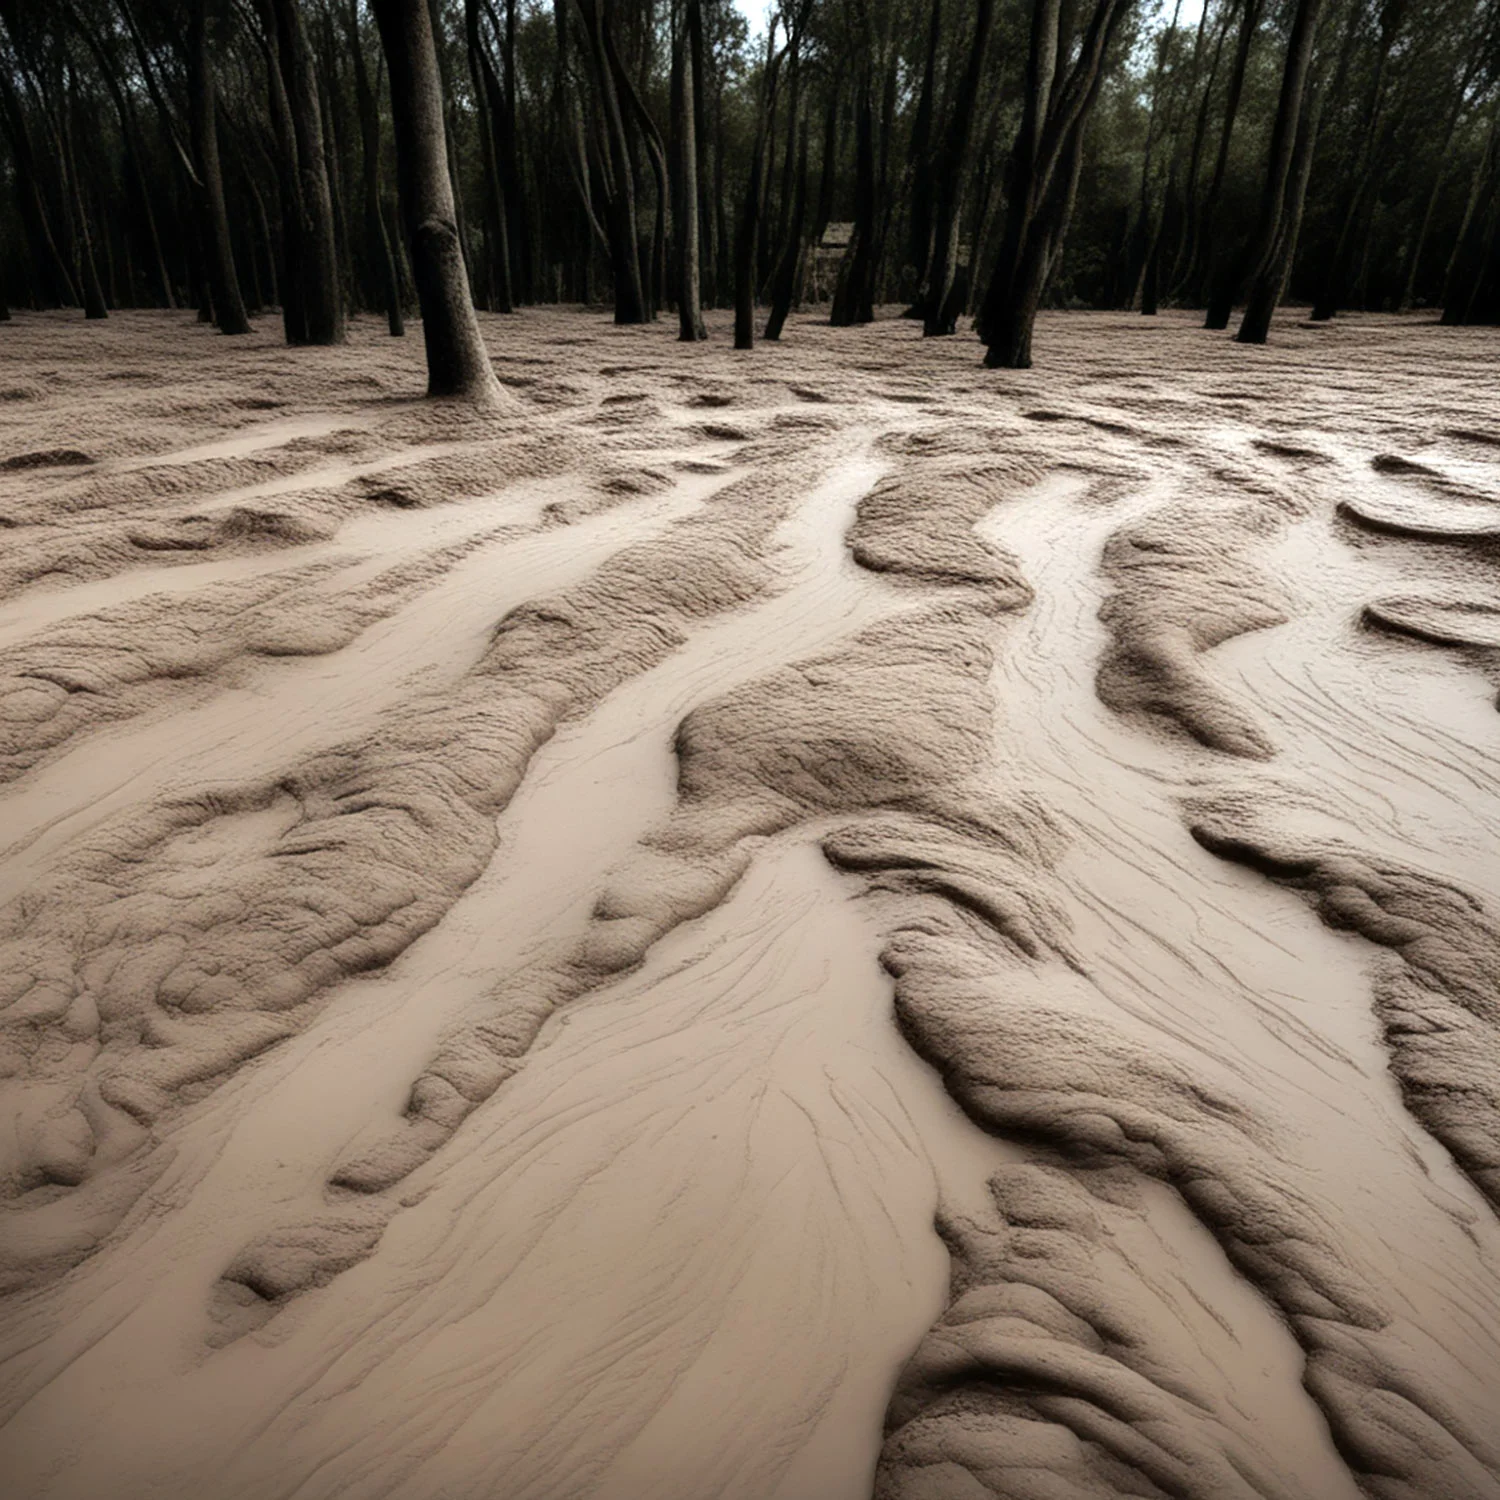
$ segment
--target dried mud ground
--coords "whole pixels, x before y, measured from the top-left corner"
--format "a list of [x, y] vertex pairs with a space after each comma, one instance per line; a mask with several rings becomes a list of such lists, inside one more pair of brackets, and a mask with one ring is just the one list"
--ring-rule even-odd
[[0, 333], [0, 1279], [0, 1471], [26, 1500], [544, 1500], [1072, 1500], [1076, 1497], [1480, 1500], [1500, 1484], [1500, 342], [1415, 319], [1283, 320], [1266, 350], [1244, 349], [1178, 315], [1044, 317], [1035, 372], [984, 372], [971, 339], [923, 342], [910, 323], [833, 331], [807, 316], [751, 355], [575, 311], [485, 320], [508, 409], [484, 420], [420, 400], [421, 346], [359, 322], [346, 349], [287, 351], [272, 320], [231, 342], [178, 315], [20, 316]]

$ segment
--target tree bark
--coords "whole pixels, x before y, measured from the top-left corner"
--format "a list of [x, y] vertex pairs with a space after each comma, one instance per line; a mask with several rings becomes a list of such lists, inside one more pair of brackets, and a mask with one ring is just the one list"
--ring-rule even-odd
[[[1328, 91], [1321, 83], [1314, 82], [1301, 115], [1291, 168], [1282, 223], [1268, 263], [1250, 286], [1245, 311], [1235, 340], [1249, 344], [1265, 344], [1275, 312], [1284, 295], [1296, 252], [1308, 186], [1316, 150], [1323, 108]], [[1349, 36], [1353, 34], [1352, 14]]]
[[374, 263], [375, 277], [387, 316], [389, 334], [394, 337], [404, 336], [404, 322], [398, 274], [380, 205], [379, 159], [380, 155], [380, 118], [376, 84], [372, 85], [359, 31], [357, 0], [349, 0], [349, 8], [344, 14], [346, 35], [353, 58], [357, 108], [360, 116], [365, 254]]
[[190, 131], [199, 182], [198, 197], [208, 284], [215, 320], [222, 334], [239, 335], [250, 331], [233, 256], [217, 140], [216, 95], [208, 37], [212, 0], [196, 0], [190, 17], [188, 46]]
[[[1381, 11], [1377, 58], [1356, 150], [1350, 170], [1338, 235], [1310, 316], [1312, 321], [1329, 321], [1347, 300], [1355, 231], [1375, 174], [1379, 154], [1375, 149], [1376, 133], [1383, 105], [1389, 58], [1405, 19], [1405, 0], [1386, 0]], [[1350, 39], [1355, 34], [1351, 22]]]
[[298, 0], [268, 0], [276, 31], [276, 53], [284, 88], [295, 151], [294, 163], [298, 186], [296, 210], [300, 217], [294, 273], [299, 283], [304, 343], [319, 345], [343, 343], [347, 334], [330, 187], [326, 165], [318, 84]]
[[389, 75], [400, 197], [423, 324], [430, 396], [463, 398], [481, 405], [500, 406], [504, 398], [484, 347], [460, 249], [452, 184], [449, 178], [442, 92], [427, 0], [370, 0], [382, 41]]
[[1005, 224], [996, 261], [981, 310], [979, 333], [987, 347], [985, 363], [991, 367], [1030, 368], [1032, 330], [1046, 283], [1057, 257], [1072, 209], [1081, 162], [1082, 132], [1102, 80], [1104, 56], [1125, 8], [1121, 0], [1094, 0], [1074, 56], [1065, 41], [1061, 0], [1036, 0], [1029, 48], [1022, 119], [1007, 168]]
[[606, 207], [611, 267], [615, 285], [615, 323], [624, 325], [648, 322], [644, 284], [642, 280], [636, 228], [636, 189], [629, 139], [606, 43], [604, 0], [577, 0], [585, 23], [588, 51], [603, 118], [608, 176]]
[[942, 149], [933, 166], [935, 196], [931, 253], [926, 279], [927, 287], [924, 336], [947, 336], [955, 331], [959, 309], [955, 291], [958, 228], [963, 184], [967, 169], [984, 61], [993, 20], [994, 0], [978, 0], [974, 33], [954, 95], [953, 105]]
[[771, 308], [764, 336], [769, 341], [778, 341], [793, 301], [798, 266], [803, 252], [809, 175], [808, 152], [808, 121], [793, 119], [793, 129], [798, 134], [797, 162], [785, 240], [772, 282]]
[[1217, 209], [1225, 177], [1233, 129], [1238, 113], [1249, 56], [1264, 0], [1241, 0], [1241, 25], [1226, 98], [1225, 112], [1214, 169], [1200, 218], [1200, 254], [1207, 254], [1210, 285], [1210, 303], [1205, 327], [1226, 328], [1233, 303], [1221, 309], [1214, 297], [1220, 284], [1233, 280], [1234, 270], [1226, 250], [1215, 242]]
[[700, 112], [699, 81], [692, 42], [695, 24], [699, 24], [699, 0], [686, 0], [682, 20], [674, 26], [671, 89], [672, 129], [676, 154], [676, 182], [674, 224], [676, 239], [676, 285], [680, 341], [693, 342], [707, 338], [701, 308], [700, 243], [700, 211], [698, 187], [698, 150], [696, 124]]
[[[1257, 222], [1244, 263], [1249, 269], [1251, 299], [1236, 339], [1242, 343], [1264, 343], [1279, 288], [1275, 256], [1279, 239], [1288, 227], [1288, 192], [1307, 90], [1307, 83], [1323, 0], [1297, 0], [1283, 69], [1282, 82], [1267, 155], [1265, 178]], [[1221, 281], [1207, 326], [1215, 326], [1211, 317], [1223, 311], [1225, 327], [1239, 287], [1246, 278], [1238, 272]]]
[[514, 301], [507, 195], [502, 182], [500, 128], [505, 112], [505, 97], [479, 29], [479, 0], [465, 0], [465, 24], [469, 65], [478, 108], [481, 162], [486, 183], [486, 215], [487, 265], [490, 290], [490, 311], [513, 313]]
[[942, 29], [942, 0], [932, 0], [921, 83], [913, 122], [910, 153], [911, 186], [907, 258], [917, 277], [915, 300], [904, 316], [927, 318], [931, 304], [929, 273], [934, 260], [933, 249], [935, 215], [934, 186], [941, 192], [943, 167], [934, 158], [933, 137], [934, 99], [938, 55]]

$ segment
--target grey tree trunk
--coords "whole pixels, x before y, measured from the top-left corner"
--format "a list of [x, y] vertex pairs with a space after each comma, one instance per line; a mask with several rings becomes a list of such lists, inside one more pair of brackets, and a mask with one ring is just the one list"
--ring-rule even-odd
[[401, 203], [423, 323], [430, 396], [461, 397], [479, 404], [499, 407], [505, 400], [486, 353], [473, 304], [459, 241], [452, 184], [449, 178], [441, 85], [427, 0], [371, 0], [387, 61]]
[[994, 12], [993, 0], [979, 0], [972, 40], [954, 96], [952, 111], [942, 149], [933, 166], [935, 185], [929, 267], [926, 279], [924, 336], [946, 336], [955, 331], [959, 309], [954, 296], [957, 261], [959, 216], [962, 202], [962, 185], [967, 169], [974, 121], [978, 111], [979, 86]]
[[[1246, 260], [1251, 269], [1251, 298], [1236, 338], [1241, 343], [1264, 343], [1280, 288], [1281, 275], [1275, 261], [1282, 235], [1289, 232], [1294, 160], [1323, 0], [1298, 0], [1287, 50], [1280, 93], [1268, 154], [1259, 218]], [[1232, 305], [1234, 287], [1230, 284], [1227, 295]]]
[[996, 261], [981, 311], [978, 330], [987, 347], [985, 363], [991, 367], [1030, 368], [1032, 330], [1049, 274], [1055, 264], [1071, 213], [1081, 164], [1082, 133], [1102, 80], [1104, 57], [1125, 8], [1124, 0], [1093, 0], [1074, 55], [1066, 43], [1062, 0], [1035, 0], [1022, 119], [1007, 169], [1005, 221]]
[[379, 79], [371, 82], [358, 27], [357, 0], [351, 0], [345, 16], [346, 35], [353, 56], [357, 103], [361, 126], [363, 209], [366, 257], [373, 263], [374, 276], [387, 315], [389, 334], [394, 337], [404, 336], [404, 324], [398, 273], [381, 211], [379, 173], [380, 137], [379, 101], [376, 93]]
[[346, 325], [330, 187], [326, 166], [318, 83], [297, 0], [269, 0], [276, 27], [278, 57], [294, 141], [301, 223], [298, 238], [299, 263], [294, 270], [300, 284], [304, 339], [308, 344], [338, 344], [346, 339]]
[[213, 0], [196, 0], [189, 24], [189, 108], [192, 145], [199, 181], [197, 193], [208, 284], [215, 320], [222, 334], [243, 335], [250, 330], [234, 262], [217, 141], [215, 88], [208, 42], [208, 27]]
[[698, 96], [699, 80], [694, 64], [693, 32], [699, 0], [687, 0], [682, 24], [674, 29], [674, 44], [671, 101], [673, 134], [677, 160], [674, 223], [676, 235], [676, 287], [681, 341], [699, 341], [707, 337], [701, 310], [700, 217], [698, 182], [698, 152], [696, 124], [700, 108]]

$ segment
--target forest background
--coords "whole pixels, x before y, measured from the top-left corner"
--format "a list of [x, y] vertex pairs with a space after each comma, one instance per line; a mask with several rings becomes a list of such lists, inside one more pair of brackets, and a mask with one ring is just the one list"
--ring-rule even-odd
[[[1258, 343], [1284, 297], [1312, 304], [1315, 321], [1348, 309], [1440, 308], [1450, 324], [1500, 320], [1500, 5], [1493, 0], [800, 0], [755, 20], [726, 0], [429, 0], [459, 241], [475, 305], [500, 313], [543, 301], [609, 305], [628, 324], [676, 311], [684, 338], [702, 336], [701, 307], [737, 307], [737, 343], [779, 334], [791, 306], [825, 305], [833, 323], [861, 323], [896, 302], [935, 336], [977, 323], [993, 364], [1027, 365], [1035, 309], [1201, 307], [1214, 328], [1247, 303], [1239, 337]], [[278, 308], [291, 343], [340, 342], [349, 313], [380, 313], [396, 334], [418, 298], [398, 201], [390, 81], [374, 7], [357, 0], [0, 0], [0, 304], [33, 307], [191, 307], [229, 333]]]

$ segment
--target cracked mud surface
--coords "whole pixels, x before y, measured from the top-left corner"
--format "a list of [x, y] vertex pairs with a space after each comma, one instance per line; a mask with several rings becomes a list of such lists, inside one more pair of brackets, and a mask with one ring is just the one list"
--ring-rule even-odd
[[1249, 351], [1172, 315], [1055, 317], [1040, 370], [983, 372], [968, 340], [924, 341], [902, 321], [836, 331], [805, 317], [750, 357], [569, 311], [484, 321], [513, 408], [497, 420], [418, 402], [420, 347], [359, 322], [345, 350], [284, 350], [269, 331], [231, 342], [169, 315], [17, 318], [0, 359], [0, 1467], [27, 1497], [603, 1500], [1020, 1500], [1128, 1496], [1493, 1500], [1500, 1495], [1500, 450], [1492, 444], [1500, 353], [1483, 333], [1367, 317]]

